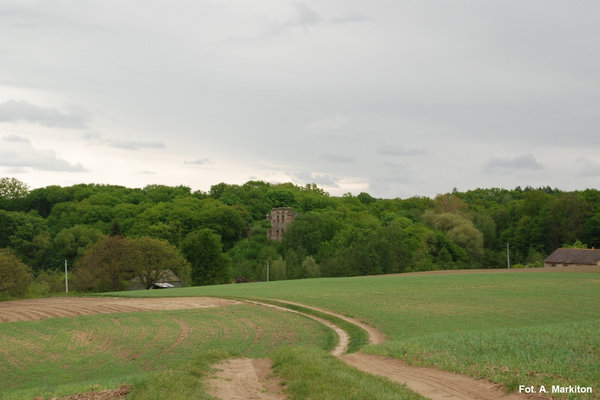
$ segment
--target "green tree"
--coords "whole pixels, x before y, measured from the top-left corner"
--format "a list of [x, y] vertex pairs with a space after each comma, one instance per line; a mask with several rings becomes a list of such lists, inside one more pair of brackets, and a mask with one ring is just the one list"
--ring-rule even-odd
[[222, 245], [220, 236], [211, 229], [205, 228], [190, 233], [185, 237], [182, 243], [181, 250], [191, 265], [191, 279], [193, 285], [203, 285], [227, 283], [231, 281], [232, 263], [231, 258], [222, 252]]
[[386, 239], [382, 227], [368, 223], [362, 226], [350, 226], [340, 231], [331, 241], [321, 263], [321, 271], [324, 276], [348, 276], [382, 274], [388, 272], [390, 264], [391, 257], [389, 244]]
[[428, 211], [423, 215], [423, 220], [432, 227], [443, 232], [452, 242], [466, 250], [470, 260], [471, 266], [480, 265], [483, 254], [484, 236], [473, 224], [471, 220], [460, 214], [447, 212], [439, 213], [435, 213]]
[[437, 241], [435, 232], [420, 222], [414, 222], [408, 218], [404, 217], [399, 217], [391, 222], [385, 229], [385, 236], [389, 244], [389, 249], [391, 253], [390, 267], [389, 272], [400, 272], [430, 270], [434, 267], [434, 255], [436, 251], [436, 245]]
[[283, 247], [293, 249], [299, 253], [314, 256], [317, 254], [322, 243], [331, 240], [339, 229], [342, 227], [336, 215], [329, 213], [322, 213], [310, 212], [297, 217], [288, 228], [284, 234], [283, 243]]
[[189, 264], [174, 246], [163, 240], [145, 237], [135, 238], [126, 238], [119, 236], [105, 236], [96, 243], [90, 246], [76, 264], [73, 274], [74, 285], [80, 290], [87, 291], [110, 291], [125, 290], [129, 288], [132, 279], [139, 279], [144, 287], [149, 288], [166, 277], [169, 269], [181, 279], [183, 285], [189, 284], [190, 278], [190, 268]]
[[82, 256], [86, 249], [91, 245], [95, 243], [102, 237], [102, 233], [98, 229], [83, 225], [75, 225], [75, 226], [61, 230], [55, 237], [53, 241], [56, 254], [60, 260], [65, 259], [73, 261]]
[[130, 280], [136, 276], [135, 261], [130, 240], [122, 237], [112, 236], [108, 236], [103, 238], [88, 249], [82, 257], [78, 261], [73, 272], [73, 281], [74, 285], [78, 290], [85, 291], [94, 291], [98, 292], [109, 291], [118, 291], [128, 289]]
[[306, 256], [302, 263], [302, 268], [305, 272], [305, 276], [303, 277], [310, 278], [317, 278], [321, 276], [320, 268], [313, 257], [311, 256]]
[[270, 264], [269, 276], [269, 280], [273, 281], [278, 280], [283, 280], [287, 279], [286, 267], [286, 263], [283, 259], [279, 258], [274, 260]]
[[17, 199], [25, 197], [29, 193], [29, 189], [27, 185], [16, 178], [2, 177], [0, 180], [0, 199]]
[[16, 297], [21, 296], [26, 293], [27, 289], [33, 278], [31, 269], [19, 259], [15, 253], [9, 249], [1, 248], [0, 251], [0, 296], [5, 295]]
[[0, 210], [0, 247], [8, 247], [14, 250], [22, 260], [36, 271], [43, 269], [52, 267], [50, 257], [50, 252], [52, 248], [52, 243], [50, 235], [46, 228], [46, 221], [33, 213], [26, 213], [18, 211], [11, 212]]
[[190, 282], [190, 278], [191, 268], [189, 263], [177, 249], [177, 248], [166, 241], [154, 238], [142, 237], [141, 238], [131, 239], [131, 247], [134, 254], [131, 258], [133, 263], [133, 267], [136, 273], [135, 278], [140, 280], [141, 285], [147, 289], [152, 288], [155, 283], [163, 281], [169, 277], [169, 270], [181, 279], [182, 286], [188, 286]]

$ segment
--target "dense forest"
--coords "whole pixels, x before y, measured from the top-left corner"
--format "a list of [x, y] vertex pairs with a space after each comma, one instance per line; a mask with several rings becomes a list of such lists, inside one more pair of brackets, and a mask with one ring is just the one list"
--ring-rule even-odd
[[[151, 275], [166, 267], [182, 275], [182, 283], [194, 285], [224, 283], [242, 280], [265, 280], [268, 260], [271, 280], [392, 273], [440, 269], [506, 267], [506, 248], [509, 243], [512, 264], [517, 267], [540, 266], [544, 257], [558, 247], [566, 245], [600, 246], [600, 191], [593, 189], [569, 192], [549, 188], [481, 189], [443, 194], [434, 198], [378, 199], [366, 193], [333, 197], [314, 184], [303, 186], [250, 181], [242, 185], [219, 183], [206, 192], [194, 191], [184, 186], [149, 185], [142, 189], [108, 185], [81, 184], [68, 187], [50, 186], [31, 190], [15, 178], [1, 178], [0, 185], [0, 295], [26, 296], [26, 289], [17, 290], [14, 282], [27, 283], [31, 295], [60, 290], [60, 273], [66, 259], [72, 268], [74, 288], [80, 291], [126, 289], [133, 276], [144, 276], [149, 283], [161, 277]], [[282, 241], [268, 240], [266, 233], [270, 226], [265, 216], [275, 207], [291, 207], [298, 215], [285, 233]]]

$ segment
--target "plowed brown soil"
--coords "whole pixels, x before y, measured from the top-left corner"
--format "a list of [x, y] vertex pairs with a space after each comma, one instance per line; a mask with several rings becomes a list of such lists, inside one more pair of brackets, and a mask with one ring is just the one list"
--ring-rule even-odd
[[93, 314], [103, 314], [125, 312], [170, 310], [202, 308], [240, 304], [241, 303], [233, 300], [206, 297], [149, 298], [112, 298], [64, 297], [62, 298], [51, 298], [8, 301], [0, 302], [0, 322], [28, 321], [58, 317], [69, 317]]
[[[122, 385], [119, 389], [109, 390], [95, 391], [84, 393], [80, 393], [70, 396], [51, 399], [54, 400], [116, 400], [125, 399], [130, 391], [131, 390], [130, 386]], [[42, 397], [37, 397], [32, 400], [42, 400]]]

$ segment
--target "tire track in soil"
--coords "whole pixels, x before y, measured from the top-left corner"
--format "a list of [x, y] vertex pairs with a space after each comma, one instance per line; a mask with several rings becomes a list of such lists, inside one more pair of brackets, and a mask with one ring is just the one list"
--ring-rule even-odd
[[[323, 323], [335, 330], [339, 338], [339, 345], [330, 353], [348, 364], [364, 372], [385, 377], [395, 382], [406, 385], [409, 389], [431, 400], [517, 400], [534, 398], [532, 396], [515, 393], [506, 393], [503, 385], [433, 368], [412, 366], [401, 360], [368, 354], [360, 352], [349, 354], [344, 354], [347, 350], [350, 336], [344, 331], [332, 323], [312, 315], [266, 303], [247, 301], [247, 302], [303, 315]], [[320, 308], [305, 305], [300, 303], [277, 300], [277, 301], [311, 309], [331, 315], [361, 327], [369, 334], [369, 342], [373, 344], [382, 344], [385, 340], [385, 335], [377, 330], [355, 319]], [[225, 400], [229, 397], [221, 397]]]

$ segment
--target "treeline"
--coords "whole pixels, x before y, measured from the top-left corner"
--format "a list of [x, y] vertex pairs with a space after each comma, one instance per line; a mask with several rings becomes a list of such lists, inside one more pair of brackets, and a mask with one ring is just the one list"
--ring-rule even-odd
[[[536, 266], [555, 248], [578, 241], [594, 247], [600, 246], [600, 192], [594, 189], [566, 192], [551, 188], [479, 189], [463, 192], [454, 191], [434, 198], [377, 199], [365, 193], [332, 197], [315, 185], [272, 184], [260, 181], [250, 181], [242, 185], [219, 184], [212, 186], [209, 192], [193, 191], [188, 187], [153, 185], [138, 189], [107, 185], [83, 184], [66, 187], [52, 186], [31, 190], [15, 178], [1, 178], [0, 183], [0, 250], [0, 272], [5, 253], [17, 257], [37, 278], [61, 269], [66, 258], [80, 279], [85, 268], [91, 268], [91, 251], [99, 257], [98, 249], [112, 237], [115, 242], [141, 243], [148, 238], [156, 239], [151, 244], [174, 257], [174, 250], [188, 266], [179, 269], [183, 281], [196, 285], [222, 283], [238, 280], [265, 280], [267, 261], [270, 268], [270, 279], [292, 279], [321, 276], [346, 276], [457, 268], [502, 268], [506, 266], [506, 244], [510, 244], [512, 264]], [[265, 217], [275, 207], [291, 207], [298, 215], [280, 242], [268, 240], [266, 234], [270, 226]], [[120, 288], [126, 288], [129, 279], [140, 274], [141, 266], [114, 278]], [[79, 289], [108, 290], [109, 286], [95, 287], [89, 283]], [[137, 264], [130, 259], [115, 270]], [[104, 252], [117, 251], [109, 246]], [[8, 290], [0, 284], [0, 292]], [[95, 272], [103, 276], [109, 272]]]

